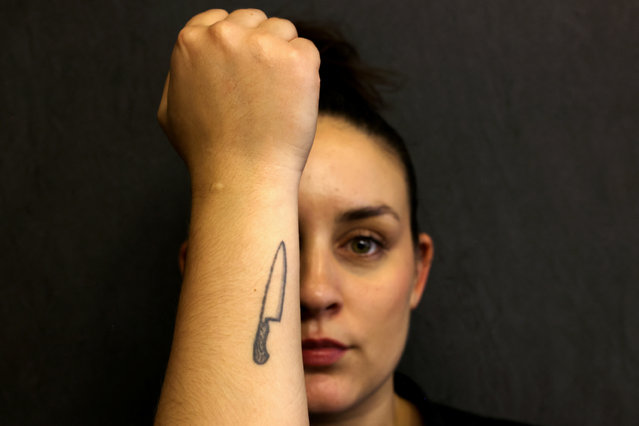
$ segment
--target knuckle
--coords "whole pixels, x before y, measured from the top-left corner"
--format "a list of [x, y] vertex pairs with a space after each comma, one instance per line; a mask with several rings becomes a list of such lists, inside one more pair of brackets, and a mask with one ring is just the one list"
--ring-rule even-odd
[[281, 48], [283, 47], [281, 41], [271, 34], [254, 32], [246, 38], [246, 46], [256, 60], [265, 63], [277, 64], [283, 60], [283, 54], [286, 50]]
[[267, 19], [271, 23], [284, 26], [290, 27], [294, 27], [294, 24], [289, 20], [284, 18], [276, 17], [271, 17]]
[[212, 38], [219, 41], [224, 40], [229, 40], [234, 37], [235, 29], [235, 24], [226, 20], [224, 20], [216, 23], [207, 28]]
[[218, 8], [216, 9], [211, 9], [205, 12], [204, 13], [208, 15], [213, 15], [213, 17], [223, 17], [221, 18], [228, 16], [228, 12], [224, 9], [220, 9]]
[[255, 8], [247, 8], [243, 9], [240, 9], [235, 12], [239, 12], [238, 13], [253, 15], [257, 15], [265, 19], [267, 18], [267, 15], [262, 10]]
[[306, 63], [310, 67], [319, 68], [320, 62], [320, 55], [318, 50], [314, 44], [309, 40], [300, 38], [296, 40], [295, 48], [294, 50], [299, 61]]
[[290, 34], [290, 36], [295, 37], [298, 35], [296, 25], [295, 27], [294, 23], [287, 19], [279, 18], [275, 18], [277, 19], [276, 24], [284, 31]]
[[254, 32], [254, 33], [249, 34], [246, 40], [248, 46], [252, 51], [260, 56], [264, 56], [267, 52], [271, 43], [270, 36], [266, 34]]
[[227, 10], [221, 9], [210, 9], [194, 16], [188, 21], [186, 25], [204, 25], [209, 24], [217, 20], [224, 19], [228, 14]]
[[188, 46], [194, 44], [198, 38], [198, 32], [199, 32], [197, 28], [192, 26], [186, 26], [181, 29], [178, 35], [177, 42], [179, 45], [183, 45]]

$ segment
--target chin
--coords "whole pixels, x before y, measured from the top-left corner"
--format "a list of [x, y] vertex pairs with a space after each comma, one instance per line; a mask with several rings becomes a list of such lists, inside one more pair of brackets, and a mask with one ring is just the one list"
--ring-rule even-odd
[[328, 415], [340, 413], [346, 411], [357, 403], [357, 392], [353, 387], [353, 382], [349, 381], [344, 378], [336, 377], [330, 374], [314, 372], [305, 374], [308, 409], [311, 415]]

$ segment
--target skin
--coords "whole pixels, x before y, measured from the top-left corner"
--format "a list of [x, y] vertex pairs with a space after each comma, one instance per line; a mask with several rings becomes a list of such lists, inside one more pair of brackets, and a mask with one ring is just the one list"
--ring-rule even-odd
[[[245, 9], [228, 13], [222, 10], [211, 10], [193, 17], [180, 32], [172, 53], [169, 73], [158, 112], [160, 124], [189, 169], [192, 195], [189, 242], [170, 355], [155, 420], [156, 424], [302, 425], [308, 422], [300, 344], [298, 196], [299, 182], [315, 134], [319, 91], [319, 53], [310, 41], [298, 37], [294, 25], [288, 21], [269, 17], [259, 10]], [[253, 345], [270, 266], [276, 250], [282, 243], [286, 245], [287, 259], [286, 296], [283, 300], [281, 321], [273, 324], [265, 344], [271, 356], [266, 364], [258, 366], [253, 357]]]
[[261, 181], [266, 178], [274, 185], [280, 185], [282, 179], [287, 181], [288, 187], [283, 183], [275, 189], [296, 188], [313, 140], [318, 113], [317, 108], [319, 93], [319, 52], [309, 40], [297, 37], [296, 29], [290, 21], [274, 17], [268, 18], [262, 11], [254, 9], [237, 10], [231, 13], [215, 8], [193, 17], [180, 32], [171, 57], [171, 66], [158, 111], [158, 117], [160, 124], [189, 169], [192, 186], [196, 196], [205, 196], [214, 184], [228, 180], [228, 170], [235, 166], [251, 167], [250, 174], [233, 174], [244, 181], [255, 175]]
[[[404, 347], [410, 310], [416, 306], [424, 288], [432, 255], [430, 239], [422, 234], [416, 250], [410, 239], [407, 191], [400, 163], [373, 137], [338, 119], [322, 116], [318, 125], [319, 55], [312, 42], [299, 38], [290, 21], [268, 17], [261, 11], [250, 9], [234, 11], [210, 10], [192, 18], [178, 36], [158, 114], [163, 129], [187, 165], [191, 178], [192, 200], [188, 250], [182, 249], [183, 280], [171, 352], [156, 416], [156, 424], [220, 424], [301, 425], [310, 422], [341, 424], [405, 424], [411, 409], [392, 393], [392, 372]], [[257, 365], [252, 356], [260, 308], [275, 249], [285, 244], [287, 257], [286, 291], [280, 321], [272, 323], [266, 346], [271, 356], [265, 364]], [[337, 339], [348, 348], [341, 360], [323, 368], [304, 368], [300, 337]], [[336, 220], [353, 208], [383, 207], [384, 213], [373, 218]], [[382, 250], [372, 242], [384, 241]]]
[[[305, 367], [305, 378], [308, 404], [312, 422], [331, 421], [334, 425], [340, 418], [360, 418], [363, 424], [374, 424], [388, 418], [393, 414], [392, 374], [404, 348], [409, 325], [410, 312], [417, 306], [424, 290], [432, 256], [432, 242], [426, 234], [420, 234], [417, 251], [411, 238], [409, 205], [403, 170], [398, 160], [380, 145], [380, 141], [340, 118], [320, 116], [314, 144], [300, 183], [299, 209], [301, 245], [301, 276], [302, 338], [330, 338], [344, 343], [349, 349], [337, 363], [328, 367]], [[343, 213], [365, 207], [381, 206], [389, 208], [381, 214], [366, 219], [342, 220]]]
[[[340, 341], [350, 348], [342, 359], [330, 367], [305, 367], [305, 380], [308, 405], [312, 424], [406, 424], [417, 415], [414, 407], [394, 395], [392, 375], [404, 348], [409, 326], [410, 313], [418, 304], [424, 290], [433, 254], [432, 243], [427, 234], [420, 234], [416, 251], [410, 234], [409, 207], [403, 171], [398, 160], [380, 145], [380, 141], [340, 118], [320, 115], [314, 143], [301, 179], [299, 193], [299, 211], [301, 246], [301, 274], [302, 338], [329, 338]], [[381, 205], [389, 207], [389, 212], [365, 219], [342, 221], [343, 213], [360, 208]], [[183, 269], [186, 250], [187, 245], [183, 245], [179, 263]]]

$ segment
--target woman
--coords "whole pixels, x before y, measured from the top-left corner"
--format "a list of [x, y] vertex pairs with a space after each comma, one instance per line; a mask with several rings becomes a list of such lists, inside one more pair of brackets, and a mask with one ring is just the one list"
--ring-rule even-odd
[[[188, 246], [182, 252], [183, 281], [173, 345], [156, 419], [157, 424], [306, 424], [362, 424], [419, 424], [442, 420], [440, 410], [416, 399], [412, 403], [395, 394], [393, 372], [404, 348], [411, 310], [417, 306], [425, 286], [433, 251], [429, 236], [418, 233], [415, 215], [415, 177], [400, 136], [376, 113], [377, 93], [365, 82], [351, 46], [312, 34], [316, 45], [301, 37], [289, 21], [267, 17], [258, 10], [210, 11], [195, 16], [183, 29], [174, 48], [169, 75], [158, 114], [162, 126], [189, 168], [192, 186], [192, 212]], [[323, 58], [321, 94], [320, 89], [318, 47]]]

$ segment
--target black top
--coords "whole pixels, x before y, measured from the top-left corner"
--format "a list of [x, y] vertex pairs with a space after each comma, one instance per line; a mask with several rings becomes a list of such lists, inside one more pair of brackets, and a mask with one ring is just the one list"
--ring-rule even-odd
[[474, 414], [436, 403], [430, 401], [418, 385], [408, 377], [400, 373], [395, 373], [394, 378], [394, 389], [397, 395], [413, 404], [418, 410], [425, 425], [429, 426], [434, 425], [438, 426], [459, 425], [482, 426], [523, 426], [526, 424], [512, 421], [485, 417]]

